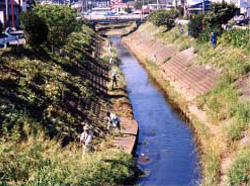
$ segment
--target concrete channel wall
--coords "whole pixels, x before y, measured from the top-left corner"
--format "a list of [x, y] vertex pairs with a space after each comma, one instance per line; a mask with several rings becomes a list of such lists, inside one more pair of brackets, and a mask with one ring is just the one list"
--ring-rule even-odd
[[209, 66], [203, 65], [199, 65], [195, 64], [194, 60], [196, 56], [194, 49], [192, 47], [182, 51], [177, 51], [174, 45], [165, 45], [159, 40], [157, 40], [150, 36], [150, 34], [146, 35], [137, 31], [123, 39], [126, 45], [140, 60], [155, 62], [161, 71], [161, 73], [165, 80], [170, 82], [173, 87], [187, 98], [187, 100], [192, 100], [197, 96], [204, 93], [208, 92], [215, 84], [219, 76], [219, 71], [213, 69]]
[[134, 119], [122, 117], [121, 120], [121, 132], [122, 136], [120, 137], [115, 137], [114, 141], [114, 145], [119, 148], [124, 150], [126, 152], [130, 154], [132, 154], [135, 146], [136, 145], [136, 141], [138, 132], [138, 125], [136, 120]]

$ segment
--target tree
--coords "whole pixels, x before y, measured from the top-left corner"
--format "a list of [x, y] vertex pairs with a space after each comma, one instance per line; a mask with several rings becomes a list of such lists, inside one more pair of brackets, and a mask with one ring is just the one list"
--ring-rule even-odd
[[48, 37], [48, 43], [51, 47], [53, 52], [54, 47], [56, 47], [64, 44], [68, 35], [74, 31], [77, 27], [78, 22], [77, 22], [76, 18], [77, 16], [74, 10], [71, 8], [65, 6], [51, 5], [42, 5], [44, 6], [39, 5], [39, 6], [34, 7], [33, 11], [40, 17], [43, 18], [48, 26], [49, 30]]
[[189, 27], [189, 31], [190, 35], [196, 38], [199, 38], [199, 41], [205, 42], [209, 40], [209, 37], [212, 31], [213, 32], [217, 34], [215, 35], [221, 35], [222, 31], [222, 24], [226, 24], [235, 14], [236, 10], [237, 10], [234, 4], [227, 4], [227, 3], [223, 1], [222, 3], [212, 3], [210, 11], [208, 12], [204, 15], [195, 15], [192, 19], [191, 17], [190, 21], [188, 25]]
[[236, 4], [229, 4], [224, 1], [221, 2], [223, 3], [212, 3], [211, 8], [211, 12], [217, 15], [220, 19], [218, 20], [216, 20], [222, 24], [225, 24], [231, 19], [234, 17], [237, 10], [236, 6], [234, 5]]
[[202, 31], [204, 28], [203, 22], [204, 16], [204, 14], [198, 14], [200, 15], [195, 15], [191, 18], [189, 24], [188, 22], [189, 34], [195, 38], [198, 38], [202, 32]]
[[172, 11], [164, 10], [158, 10], [158, 11], [151, 13], [149, 17], [149, 21], [153, 23], [153, 24], [158, 27], [161, 26], [167, 27], [165, 28], [168, 30], [172, 29], [175, 25], [175, 18], [178, 17], [178, 12], [171, 10]]
[[33, 12], [32, 11], [28, 11], [26, 12], [21, 14], [20, 18], [21, 24], [21, 28], [26, 32], [27, 38], [28, 43], [33, 47], [37, 47], [39, 46], [46, 41], [47, 41], [48, 32], [49, 32], [48, 28], [43, 18], [40, 17]]

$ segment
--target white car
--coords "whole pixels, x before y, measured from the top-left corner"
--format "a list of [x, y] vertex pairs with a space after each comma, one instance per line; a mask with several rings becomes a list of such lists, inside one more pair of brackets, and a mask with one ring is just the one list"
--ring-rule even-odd
[[5, 49], [7, 46], [10, 42], [18, 40], [18, 36], [14, 36], [9, 34], [4, 33], [6, 34], [3, 34], [0, 38], [0, 45], [3, 45]]
[[[0, 48], [6, 48], [7, 46], [7, 45], [11, 44], [18, 45], [24, 42], [20, 40], [20, 36], [23, 35], [23, 31], [17, 31], [14, 29], [8, 27], [5, 32], [5, 33], [0, 36], [0, 46], [1, 46]], [[26, 39], [21, 39], [24, 40]]]

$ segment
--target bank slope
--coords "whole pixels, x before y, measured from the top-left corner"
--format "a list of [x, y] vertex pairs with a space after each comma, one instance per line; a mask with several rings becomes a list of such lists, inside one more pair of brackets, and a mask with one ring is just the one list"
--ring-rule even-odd
[[[111, 185], [124, 184], [135, 178], [135, 164], [132, 157], [120, 150], [110, 148], [107, 141], [111, 136], [106, 130], [107, 125], [105, 115], [110, 103], [107, 95], [108, 69], [108, 61], [101, 57], [100, 52], [105, 41], [94, 32], [91, 28], [84, 24], [80, 30], [69, 35], [65, 44], [61, 46], [62, 52], [56, 47], [53, 53], [45, 46], [41, 46], [38, 50], [34, 50], [28, 45], [12, 48], [1, 53], [0, 74], [0, 124], [0, 185], [91, 185]], [[94, 145], [96, 153], [82, 156], [82, 150], [79, 144], [79, 135], [82, 131], [82, 127], [88, 124], [94, 133]]]

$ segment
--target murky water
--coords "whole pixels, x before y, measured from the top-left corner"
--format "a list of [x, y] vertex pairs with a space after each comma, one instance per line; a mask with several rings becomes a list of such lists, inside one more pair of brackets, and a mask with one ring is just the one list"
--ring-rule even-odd
[[[143, 178], [140, 178], [137, 183], [141, 185], [170, 185], [177, 186], [181, 185], [185, 186], [190, 185], [196, 185], [200, 177], [200, 169], [198, 163], [198, 159], [192, 132], [182, 119], [174, 112], [170, 105], [166, 100], [163, 93], [149, 78], [144, 68], [140, 65], [136, 59], [123, 45], [119, 36], [114, 36], [109, 38], [113, 43], [113, 47], [115, 47], [122, 62], [121, 67], [125, 75], [127, 82], [127, 88], [133, 108], [134, 115], [139, 125], [139, 133], [138, 144], [136, 150], [135, 158], [139, 166], [146, 172], [148, 176]], [[147, 157], [145, 161], [141, 161], [143, 157]]]

